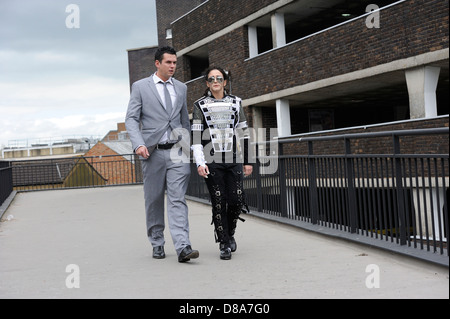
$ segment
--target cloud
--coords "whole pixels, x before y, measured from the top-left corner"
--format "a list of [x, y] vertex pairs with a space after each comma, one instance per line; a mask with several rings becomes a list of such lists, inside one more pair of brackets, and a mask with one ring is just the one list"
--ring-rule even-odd
[[[125, 113], [119, 112], [112, 113], [73, 115], [58, 117], [38, 119], [38, 120], [26, 117], [17, 122], [5, 123], [7, 120], [0, 119], [0, 126], [7, 124], [10, 129], [4, 131], [1, 133], [7, 137], [8, 143], [3, 143], [4, 146], [24, 145], [31, 144], [38, 140], [49, 140], [62, 139], [72, 137], [87, 137], [102, 138], [111, 130], [115, 130], [117, 123], [124, 121]], [[17, 134], [18, 130], [22, 134]]]
[[29, 82], [20, 83], [21, 90], [16, 90], [17, 83], [0, 83], [0, 105], [2, 115], [0, 119], [0, 128], [2, 132], [0, 139], [0, 144], [7, 145], [9, 140], [32, 138], [36, 136], [42, 137], [85, 134], [92, 135], [104, 135], [110, 130], [115, 128], [117, 122], [123, 122], [129, 98], [129, 88], [128, 83], [108, 78], [91, 78], [85, 81], [79, 80], [71, 82], [45, 82], [41, 83]]
[[[68, 3], [52, 0], [0, 0], [0, 145], [7, 145], [9, 140], [68, 135], [103, 135], [116, 128], [116, 124], [124, 120], [129, 94], [128, 58], [126, 49], [157, 45], [156, 13], [154, 0], [135, 0], [131, 1], [113, 0], [78, 0]], [[66, 7], [72, 2], [80, 7], [80, 29], [67, 29], [66, 22], [67, 15]]]
[[124, 121], [125, 116], [125, 112], [109, 112], [111, 113], [92, 114], [85, 114], [67, 115], [59, 117], [52, 117], [36, 119], [31, 117], [24, 117], [17, 121], [13, 121], [6, 119], [0, 119], [0, 127], [6, 125], [9, 129], [2, 131], [2, 137], [5, 136], [5, 142], [1, 143], [5, 146], [16, 143], [18, 140], [55, 139], [66, 137], [77, 137], [81, 136], [88, 137], [103, 137], [111, 130], [116, 129], [116, 124]]
[[81, 78], [59, 80], [55, 79], [45, 80], [41, 82], [25, 81], [19, 83], [15, 82], [0, 82], [0, 105], [5, 108], [6, 112], [22, 113], [20, 107], [36, 107], [35, 113], [40, 111], [38, 110], [52, 109], [56, 111], [63, 109], [70, 109], [74, 112], [88, 108], [91, 112], [93, 106], [97, 106], [98, 110], [105, 109], [124, 108], [129, 96], [129, 86], [127, 81], [122, 81], [110, 78], [90, 77], [85, 80]]
[[9, 47], [22, 50], [32, 50], [43, 47], [69, 51], [77, 51], [81, 48], [89, 51], [108, 50], [112, 49], [123, 43], [130, 49], [129, 45], [147, 46], [157, 40], [156, 29], [156, 12], [154, 0], [135, 0], [131, 1], [115, 0], [77, 0], [72, 2], [80, 8], [80, 28], [72, 29], [67, 27], [66, 20], [70, 13], [66, 13], [66, 8], [71, 2], [48, 0], [1, 0], [0, 5], [0, 19], [2, 27], [0, 31], [0, 37], [7, 42]]

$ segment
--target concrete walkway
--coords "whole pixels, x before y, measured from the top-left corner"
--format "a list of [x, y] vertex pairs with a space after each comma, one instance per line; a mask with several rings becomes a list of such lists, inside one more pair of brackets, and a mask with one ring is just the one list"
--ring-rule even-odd
[[[249, 215], [245, 215], [246, 222], [238, 224], [237, 237], [238, 249], [229, 261], [220, 261], [218, 247], [214, 240], [210, 206], [189, 201], [192, 248], [200, 250], [200, 258], [185, 264], [178, 263], [170, 235], [166, 229], [166, 260], [156, 260], [151, 257], [151, 247], [146, 237], [142, 186], [119, 187], [18, 193], [0, 222], [0, 298], [116, 298], [263, 299], [269, 298], [284, 299], [317, 298], [323, 299], [344, 298], [360, 299], [383, 298], [449, 298], [449, 276], [447, 268], [337, 239], [332, 239], [306, 231], [268, 221]], [[371, 286], [379, 282], [379, 288], [368, 288], [366, 282]]]

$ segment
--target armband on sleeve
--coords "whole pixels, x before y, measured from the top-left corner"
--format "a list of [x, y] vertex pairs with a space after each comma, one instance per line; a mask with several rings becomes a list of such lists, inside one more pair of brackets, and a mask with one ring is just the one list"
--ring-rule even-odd
[[193, 152], [193, 156], [195, 160], [197, 167], [201, 166], [205, 166], [206, 162], [203, 150], [203, 146], [200, 144], [194, 144], [196, 145], [192, 145], [191, 148]]

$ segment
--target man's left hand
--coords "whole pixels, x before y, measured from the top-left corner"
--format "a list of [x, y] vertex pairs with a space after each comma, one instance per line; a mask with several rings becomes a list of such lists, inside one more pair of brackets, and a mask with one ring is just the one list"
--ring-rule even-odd
[[244, 165], [243, 168], [244, 176], [248, 176], [252, 174], [253, 170], [253, 166], [251, 165]]

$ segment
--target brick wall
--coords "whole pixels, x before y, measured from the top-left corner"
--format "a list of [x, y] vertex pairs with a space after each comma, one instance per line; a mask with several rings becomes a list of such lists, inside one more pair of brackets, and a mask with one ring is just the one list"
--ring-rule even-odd
[[128, 51], [129, 79], [130, 87], [136, 81], [147, 77], [156, 72], [156, 68], [154, 65], [154, 55], [158, 47], [167, 46], [167, 45], [172, 46], [172, 40], [166, 38], [166, 29], [171, 28], [171, 23], [178, 18], [191, 10], [206, 0], [156, 0], [158, 35], [158, 45], [153, 47], [133, 49]]
[[[411, 0], [381, 11], [381, 27], [377, 29], [370, 29], [365, 26], [365, 17], [349, 23], [252, 59], [244, 62], [248, 55], [248, 40], [247, 27], [238, 28], [208, 44], [210, 64], [218, 64], [231, 69], [234, 75], [234, 93], [246, 99], [331, 77], [359, 70], [437, 50], [448, 48], [448, 1]], [[174, 35], [174, 45], [178, 51], [231, 23], [227, 14], [228, 6], [226, 1], [212, 0], [173, 25]], [[233, 16], [233, 22], [275, 1], [244, 1]], [[182, 61], [180, 72], [176, 75], [183, 81], [189, 80], [186, 61]], [[217, 7], [212, 11], [207, 10], [211, 7]], [[217, 16], [210, 12], [219, 12]], [[210, 24], [216, 18], [216, 24]]]
[[[248, 54], [248, 31], [246, 26], [240, 27], [223, 36], [218, 38], [207, 44], [210, 64], [221, 66], [231, 71], [233, 76], [233, 94], [245, 99], [262, 95], [292, 87], [410, 57], [425, 53], [448, 48], [448, 0], [410, 0], [381, 11], [381, 29], [368, 29], [365, 24], [365, 18], [359, 19], [341, 26], [246, 61]], [[173, 45], [178, 51], [212, 34], [262, 8], [276, 2], [275, 0], [252, 0], [233, 2], [233, 7], [227, 0], [211, 0], [173, 24]], [[206, 87], [203, 79], [188, 82], [188, 108], [191, 113], [193, 102], [202, 95]], [[190, 80], [189, 59], [185, 56], [179, 56], [176, 77], [183, 82]], [[273, 110], [265, 109], [263, 113], [264, 128], [277, 127]], [[373, 129], [385, 130], [417, 128], [418, 122], [411, 124], [379, 126]], [[426, 120], [419, 125], [441, 126], [446, 124], [438, 121]], [[164, 5], [166, 3], [162, 0], [158, 4]]]
[[[207, 44], [208, 48], [210, 65], [218, 65], [231, 71], [233, 76], [233, 93], [244, 99], [255, 97], [312, 82], [437, 50], [448, 48], [448, 1], [411, 0], [381, 11], [381, 27], [377, 29], [368, 29], [363, 18], [273, 51], [246, 61], [248, 57], [248, 31], [246, 26], [238, 28], [223, 36], [218, 38]], [[227, 14], [229, 7], [227, 0], [210, 0], [209, 2], [174, 24], [174, 46], [179, 50], [194, 43], [255, 11], [277, 1], [243, 1], [233, 14]], [[200, 80], [188, 82], [188, 106], [191, 113], [193, 102], [203, 94], [206, 84]], [[190, 81], [189, 59], [183, 55], [179, 59], [176, 77], [182, 81]]]
[[[87, 160], [102, 177], [107, 180], [107, 185], [134, 183], [133, 177], [136, 173], [135, 165], [128, 161], [126, 161], [124, 157], [119, 155], [107, 146], [101, 142], [99, 142], [84, 155]], [[88, 157], [95, 157], [96, 158], [90, 158]]]
[[[245, 45], [245, 41], [246, 37], [244, 28], [240, 28], [216, 40], [209, 44], [210, 50], [209, 62], [211, 66], [218, 66], [230, 71], [231, 71], [232, 81], [232, 94], [236, 95], [242, 98], [248, 94], [245, 90], [245, 84], [246, 80], [243, 76], [242, 62], [246, 57], [247, 49]], [[188, 96], [187, 100], [188, 104], [188, 110], [192, 112], [193, 103], [204, 94], [207, 87], [204, 79], [188, 82]], [[176, 77], [182, 81], [184, 81], [189, 78], [189, 72], [188, 59], [182, 56], [178, 60]], [[220, 50], [214, 50], [214, 48], [220, 48]]]
[[173, 46], [178, 50], [184, 48], [214, 33], [219, 31], [235, 22], [240, 20], [257, 11], [273, 3], [277, 2], [277, 0], [247, 0], [243, 1], [233, 0], [211, 0], [190, 14], [178, 20], [173, 26], [173, 35], [174, 33]]
[[[276, 91], [355, 71], [449, 47], [448, 28], [448, 1], [426, 1], [418, 0], [404, 2], [381, 12], [381, 27], [377, 29], [368, 29], [365, 25], [365, 19], [360, 19], [274, 51], [242, 63], [242, 78], [264, 79], [264, 81], [251, 81], [244, 83], [246, 92], [245, 99]], [[246, 41], [243, 37], [240, 41]]]
[[119, 133], [128, 131], [126, 129], [125, 122], [120, 122], [122, 123], [117, 123], [117, 130], [112, 130], [107, 133], [102, 140], [103, 141], [115, 141], [119, 140]]
[[166, 29], [171, 27], [171, 23], [205, 1], [206, 0], [156, 0], [157, 17], [158, 31], [158, 42], [159, 46], [173, 45], [171, 40], [166, 39]]
[[129, 79], [130, 87], [135, 82], [141, 79], [145, 78], [149, 76], [156, 71], [154, 60], [154, 56], [157, 49], [157, 47], [148, 47], [150, 48], [145, 48], [130, 50], [128, 52]]

